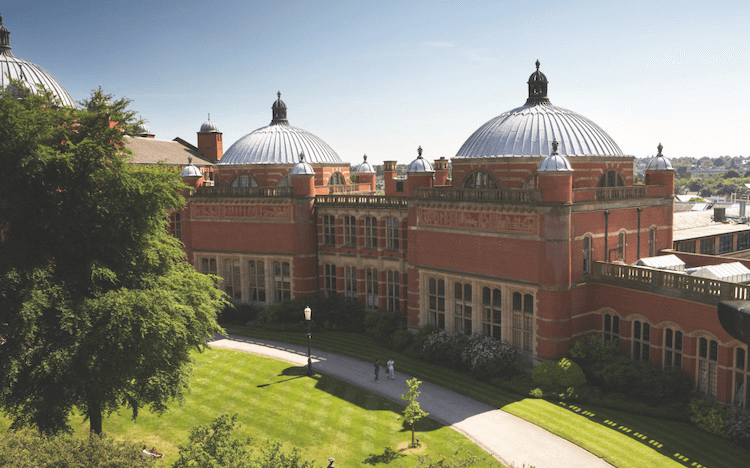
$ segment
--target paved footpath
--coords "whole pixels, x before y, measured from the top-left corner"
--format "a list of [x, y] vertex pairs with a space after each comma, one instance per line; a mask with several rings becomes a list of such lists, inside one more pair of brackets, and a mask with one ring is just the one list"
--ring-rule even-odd
[[[562, 468], [603, 468], [612, 466], [589, 452], [539, 427], [501, 410], [424, 381], [420, 386], [421, 393], [419, 400], [421, 408], [430, 413], [430, 417], [463, 434], [509, 467]], [[396, 380], [387, 380], [384, 372], [387, 356], [381, 356], [380, 383], [375, 383], [373, 364], [337, 354], [312, 349], [313, 370], [368, 390], [400, 404], [404, 403], [400, 396], [407, 391], [406, 383], [412, 376], [398, 372], [398, 362], [396, 362]], [[307, 365], [307, 347], [231, 335], [209, 343], [211, 347], [237, 350], [273, 358], [301, 366]]]

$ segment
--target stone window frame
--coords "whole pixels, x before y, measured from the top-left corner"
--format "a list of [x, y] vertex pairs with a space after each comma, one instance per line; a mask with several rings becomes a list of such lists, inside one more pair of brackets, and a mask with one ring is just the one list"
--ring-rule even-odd
[[697, 342], [696, 349], [696, 391], [711, 397], [716, 397], [718, 389], [717, 380], [718, 382], [718, 340], [711, 336], [706, 335], [702, 335], [695, 338]]
[[353, 301], [357, 301], [357, 267], [350, 265], [346, 265], [344, 269], [345, 297]]
[[620, 327], [620, 316], [614, 313], [603, 313], [602, 322], [602, 338], [604, 342], [613, 341], [614, 343], [619, 345], [619, 341], [621, 336]]
[[343, 217], [344, 225], [344, 245], [348, 247], [356, 247], [357, 244], [356, 239], [356, 217], [352, 215], [346, 215]]
[[[267, 292], [265, 259], [252, 258], [248, 258], [245, 263], [247, 270], [248, 294], [248, 301], [263, 304], [267, 303], [268, 297]], [[251, 268], [251, 262], [253, 265]]]
[[365, 237], [364, 247], [370, 249], [377, 249], [378, 245], [378, 218], [374, 216], [364, 216], [364, 239]]
[[323, 275], [324, 281], [323, 290], [325, 297], [332, 297], [337, 294], [336, 283], [337, 278], [336, 265], [327, 263], [323, 265]]
[[379, 310], [379, 274], [377, 268], [367, 267], [365, 271], [365, 294], [366, 298], [365, 307], [369, 310]]
[[502, 304], [503, 296], [501, 287], [491, 287], [486, 285], [481, 288], [482, 294], [482, 298], [481, 302], [482, 306], [481, 316], [482, 326], [482, 335], [489, 336], [502, 341], [502, 330], [503, 324], [502, 317], [503, 309]]
[[732, 401], [735, 406], [742, 408], [747, 408], [750, 401], [750, 355], [747, 348], [743, 346], [737, 346], [734, 353], [733, 380], [733, 388]]
[[400, 231], [399, 227], [400, 225], [400, 221], [398, 217], [388, 217], [386, 220], [386, 248], [392, 250], [398, 250], [400, 245]]
[[401, 312], [400, 293], [400, 283], [401, 273], [397, 270], [390, 269], [386, 271], [386, 279], [387, 311], [392, 312]]
[[685, 333], [675, 326], [666, 326], [663, 331], [664, 335], [663, 358], [663, 368], [675, 367], [676, 368], [682, 368], [683, 360], [683, 349]]
[[650, 361], [651, 335], [651, 324], [644, 320], [638, 319], [631, 322], [631, 360], [642, 360], [648, 362]]

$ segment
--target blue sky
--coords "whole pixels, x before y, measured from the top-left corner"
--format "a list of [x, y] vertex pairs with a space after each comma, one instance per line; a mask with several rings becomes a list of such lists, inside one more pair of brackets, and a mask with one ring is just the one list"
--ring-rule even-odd
[[750, 2], [716, 0], [712, 2], [641, 0], [625, 2], [497, 0], [488, 2], [388, 1], [142, 1], [78, 0], [58, 1], [12, 0], [0, 8], [14, 54], [48, 69], [78, 101], [99, 85], [108, 93], [128, 97], [159, 140], [178, 136], [195, 143], [197, 131], [209, 113], [224, 134], [225, 150], [240, 137], [269, 123], [276, 92], [281, 91], [290, 123], [320, 136], [345, 160], [358, 164], [365, 152], [371, 162], [414, 160], [421, 144], [426, 159], [451, 158], [474, 130], [493, 117], [525, 103], [528, 79], [538, 58], [549, 81], [550, 102], [588, 117], [608, 132], [625, 153], [640, 157], [653, 156], [660, 141], [667, 157], [689, 156], [750, 155]]

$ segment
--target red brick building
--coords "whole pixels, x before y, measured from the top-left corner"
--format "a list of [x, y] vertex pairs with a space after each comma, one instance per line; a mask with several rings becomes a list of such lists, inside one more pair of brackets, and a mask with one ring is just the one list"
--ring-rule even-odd
[[[222, 287], [236, 301], [268, 305], [287, 299], [339, 294], [361, 302], [366, 309], [404, 313], [412, 330], [430, 323], [452, 333], [481, 333], [507, 341], [535, 361], [563, 356], [574, 341], [593, 332], [619, 342], [622, 353], [658, 366], [680, 366], [696, 379], [696, 389], [726, 402], [747, 400], [747, 345], [729, 335], [718, 322], [717, 302], [747, 295], [746, 286], [629, 264], [672, 248], [674, 174], [670, 162], [660, 153], [649, 163], [644, 184], [634, 184], [633, 156], [625, 155], [607, 133], [580, 114], [552, 105], [547, 95], [547, 79], [537, 66], [530, 79], [527, 103], [487, 122], [469, 137], [452, 160], [427, 161], [420, 147], [404, 178], [396, 176], [397, 161], [385, 161], [383, 191], [376, 191], [375, 171], [366, 160], [353, 166], [343, 160], [321, 139], [288, 123], [286, 105], [279, 97], [272, 105], [272, 123], [241, 138], [223, 154], [217, 151], [214, 187], [197, 185], [182, 216], [182, 240], [196, 269], [223, 277]], [[210, 144], [198, 144], [207, 151], [216, 151]], [[687, 263], [701, 262], [694, 255]]]

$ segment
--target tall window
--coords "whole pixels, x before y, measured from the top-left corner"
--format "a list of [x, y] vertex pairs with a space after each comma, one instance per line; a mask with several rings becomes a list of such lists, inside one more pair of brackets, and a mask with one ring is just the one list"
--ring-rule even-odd
[[371, 268], [367, 268], [366, 271], [365, 281], [366, 293], [366, 308], [374, 310], [378, 310], [379, 306], [378, 285], [378, 273], [377, 269]]
[[733, 402], [736, 407], [747, 408], [750, 400], [750, 362], [747, 351], [743, 348], [737, 347], [735, 351], [734, 393], [733, 398]]
[[353, 300], [357, 300], [357, 274], [356, 267], [352, 266], [345, 266], [345, 297]]
[[618, 260], [620, 261], [624, 261], [625, 257], [625, 233], [621, 231], [618, 235], [617, 259]]
[[714, 397], [717, 395], [718, 350], [718, 344], [715, 340], [711, 340], [701, 337], [698, 343], [698, 363], [697, 386], [698, 391], [706, 395]]
[[331, 297], [336, 295], [336, 266], [332, 264], [324, 264], [324, 292], [326, 297]]
[[276, 304], [284, 300], [291, 299], [291, 285], [290, 264], [287, 262], [274, 261], [273, 263], [274, 283], [274, 297]]
[[344, 244], [347, 246], [352, 247], [356, 246], [356, 218], [353, 216], [344, 216]]
[[400, 312], [400, 275], [398, 271], [388, 270], [387, 273], [387, 310], [390, 312]]
[[722, 254], [730, 252], [733, 250], [733, 234], [725, 235], [719, 237], [719, 254]]
[[649, 231], [649, 256], [652, 257], [656, 255], [656, 228], [651, 228]]
[[467, 176], [464, 182], [464, 188], [475, 189], [497, 189], [497, 184], [494, 180], [488, 173], [481, 171], [477, 171]]
[[745, 250], [750, 249], [750, 232], [741, 232], [737, 234], [737, 250]]
[[512, 315], [513, 316], [512, 331], [513, 346], [526, 351], [533, 351], [533, 323], [534, 311], [533, 296], [529, 294], [522, 295], [520, 292], [514, 292], [512, 296], [512, 302], [513, 306]]
[[682, 368], [682, 349], [683, 335], [681, 331], [668, 328], [665, 329], [664, 348], [664, 368], [669, 367]]
[[696, 242], [697, 241], [694, 240], [690, 241], [683, 241], [678, 243], [678, 251], [683, 252], [691, 253], [695, 253], [696, 251]]
[[335, 217], [332, 215], [323, 215], [323, 245], [335, 245]]
[[618, 173], [614, 170], [609, 170], [601, 176], [599, 183], [599, 187], [608, 187], [623, 186], [624, 182]]
[[247, 174], [241, 174], [234, 178], [230, 183], [230, 187], [239, 188], [254, 187], [258, 187], [258, 184], [255, 179]]
[[428, 283], [428, 297], [429, 317], [430, 323], [440, 330], [445, 330], [445, 284], [443, 279], [429, 278]]
[[715, 255], [715, 238], [700, 239], [700, 254]]
[[241, 276], [239, 259], [224, 259], [224, 271], [223, 278], [224, 290], [231, 299], [240, 300], [242, 299], [241, 290]]
[[470, 334], [472, 331], [472, 289], [471, 284], [456, 282], [454, 285], [454, 328], [457, 333], [465, 333]]
[[485, 286], [482, 290], [482, 334], [493, 337], [499, 340], [502, 338], [501, 301], [501, 291], [497, 288], [492, 289]]
[[257, 302], [266, 302], [265, 274], [264, 261], [262, 260], [248, 260], [248, 273], [249, 295], [249, 300]]
[[583, 239], [583, 274], [586, 275], [591, 274], [592, 250], [592, 240], [590, 236], [585, 236]]
[[377, 248], [377, 218], [369, 216], [365, 218], [365, 247], [373, 249]]
[[399, 222], [398, 218], [388, 218], [387, 221], [386, 236], [388, 249], [399, 249]]
[[217, 275], [217, 262], [215, 258], [201, 258], [201, 273], [206, 274], [213, 275]]
[[615, 315], [605, 314], [603, 322], [603, 339], [605, 342], [610, 341], [619, 342], [620, 330], [619, 317]]
[[175, 213], [174, 216], [174, 237], [179, 240], [183, 239], [182, 238], [181, 213]]
[[637, 321], [633, 321], [632, 360], [640, 360], [649, 361], [650, 353], [650, 326], [648, 323]]

